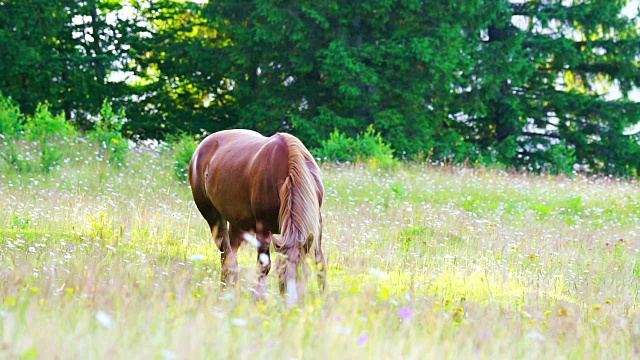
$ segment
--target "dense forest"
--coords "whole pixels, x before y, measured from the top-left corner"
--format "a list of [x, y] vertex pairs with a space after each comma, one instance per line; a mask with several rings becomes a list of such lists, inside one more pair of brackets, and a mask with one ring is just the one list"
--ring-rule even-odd
[[510, 168], [543, 171], [559, 166], [584, 168], [594, 172], [636, 176], [640, 165], [640, 103], [628, 97], [640, 84], [640, 28], [635, 0], [353, 0], [251, 0], [189, 1], [165, 0], [0, 0], [0, 93], [15, 102], [23, 113], [33, 114], [40, 103], [48, 103], [51, 110], [62, 115], [81, 129], [90, 130], [106, 99], [128, 119], [122, 130], [126, 137], [159, 138], [182, 131], [193, 134], [237, 127], [254, 129], [266, 135], [283, 130], [297, 135], [310, 147], [318, 147], [336, 131], [352, 139], [372, 126], [394, 150], [397, 158], [420, 158], [457, 163], [501, 164]]

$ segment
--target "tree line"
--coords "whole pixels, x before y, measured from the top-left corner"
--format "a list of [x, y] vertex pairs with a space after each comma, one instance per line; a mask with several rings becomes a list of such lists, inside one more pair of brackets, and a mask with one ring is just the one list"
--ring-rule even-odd
[[[354, 139], [371, 127], [393, 148], [396, 157], [420, 158], [457, 163], [501, 164], [509, 168], [569, 173], [576, 165], [594, 172], [635, 176], [640, 166], [640, 104], [629, 99], [629, 93], [640, 85], [640, 28], [637, 18], [622, 13], [632, 0], [526, 0], [370, 0], [348, 1], [324, 0], [214, 0], [197, 2], [173, 0], [1, 0], [0, 9], [0, 92], [14, 100], [25, 114], [34, 113], [40, 103], [48, 103], [50, 111], [59, 112], [82, 129], [90, 130], [106, 98], [118, 109], [125, 109], [128, 122], [122, 127], [127, 136], [159, 138], [182, 131], [192, 133], [238, 127], [254, 129], [266, 135], [279, 131], [292, 132], [310, 147], [318, 147], [335, 132]], [[606, 94], [616, 88], [622, 95], [615, 99]]]

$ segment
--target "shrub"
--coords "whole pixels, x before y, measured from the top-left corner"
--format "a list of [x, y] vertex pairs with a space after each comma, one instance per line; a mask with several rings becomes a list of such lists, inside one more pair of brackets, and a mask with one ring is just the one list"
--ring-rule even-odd
[[390, 145], [384, 142], [379, 132], [377, 134], [371, 124], [364, 133], [358, 134], [356, 138], [351, 138], [336, 130], [330, 135], [329, 139], [321, 142], [321, 148], [313, 150], [314, 156], [318, 157], [323, 160], [358, 163], [365, 162], [375, 167], [387, 167], [395, 165], [395, 160], [393, 157], [393, 150]]
[[188, 168], [192, 157], [198, 145], [197, 139], [185, 133], [179, 133], [181, 134], [167, 136], [167, 140], [172, 146], [174, 157], [174, 174], [179, 181], [187, 182], [188, 178]]
[[314, 155], [323, 160], [336, 161], [340, 162], [355, 161], [356, 156], [355, 153], [356, 150], [355, 139], [349, 137], [345, 134], [340, 132], [336, 129], [330, 135], [329, 139], [321, 141], [321, 148], [314, 150]]
[[33, 117], [28, 119], [25, 125], [25, 133], [28, 139], [37, 143], [40, 151], [40, 169], [44, 172], [48, 172], [56, 166], [63, 155], [62, 150], [63, 141], [73, 136], [77, 135], [75, 130], [71, 124], [66, 121], [64, 114], [60, 114], [55, 117], [49, 110], [47, 104], [39, 104]]
[[3, 138], [19, 136], [23, 132], [24, 116], [20, 111], [18, 105], [14, 103], [11, 98], [5, 98], [0, 92], [0, 133]]
[[126, 121], [126, 115], [123, 107], [115, 114], [109, 101], [106, 98], [101, 108], [100, 114], [94, 123], [94, 129], [88, 133], [91, 140], [97, 143], [101, 149], [103, 156], [107, 159], [110, 164], [117, 166], [122, 166], [125, 162], [126, 155], [129, 149], [128, 141], [123, 136], [121, 131], [123, 126]]
[[575, 153], [575, 147], [567, 144], [566, 140], [562, 140], [559, 144], [554, 145], [549, 148], [548, 153], [550, 160], [549, 170], [552, 175], [564, 174], [565, 175], [570, 175], [574, 174], [574, 164], [576, 164], [577, 160]]
[[23, 133], [24, 116], [20, 111], [18, 106], [13, 102], [11, 98], [5, 98], [0, 92], [0, 155], [12, 168], [19, 169], [22, 167], [16, 143]]

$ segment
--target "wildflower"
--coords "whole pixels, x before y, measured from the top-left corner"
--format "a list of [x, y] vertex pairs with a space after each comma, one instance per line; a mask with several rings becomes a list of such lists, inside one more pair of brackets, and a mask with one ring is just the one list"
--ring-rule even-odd
[[249, 233], [244, 233], [243, 236], [244, 240], [248, 242], [250, 244], [255, 247], [259, 247], [260, 245], [260, 243], [257, 238]]
[[388, 274], [380, 270], [374, 268], [370, 268], [369, 271], [370, 274], [377, 277], [381, 279], [386, 279], [388, 278]]
[[168, 360], [177, 359], [177, 355], [175, 353], [165, 349], [162, 349], [160, 353], [163, 359]]
[[231, 321], [232, 325], [242, 327], [247, 325], [247, 320], [244, 319], [234, 318]]
[[561, 316], [566, 316], [568, 315], [568, 311], [564, 308], [560, 308], [559, 310], [558, 308], [558, 315]]
[[535, 330], [533, 330], [531, 331], [525, 335], [526, 338], [539, 341], [543, 341], [545, 339], [543, 335], [537, 331]]
[[406, 321], [410, 320], [413, 314], [413, 309], [409, 307], [401, 307], [398, 311], [398, 315], [401, 320], [405, 320]]
[[357, 341], [358, 345], [362, 345], [366, 344], [368, 340], [368, 336], [366, 334], [362, 334], [358, 337]]
[[113, 322], [110, 316], [105, 312], [101, 310], [96, 313], [96, 318], [99, 323], [104, 327], [107, 328], [111, 328], [113, 324]]
[[199, 261], [205, 260], [207, 258], [204, 255], [200, 254], [192, 254], [189, 259], [194, 262]]

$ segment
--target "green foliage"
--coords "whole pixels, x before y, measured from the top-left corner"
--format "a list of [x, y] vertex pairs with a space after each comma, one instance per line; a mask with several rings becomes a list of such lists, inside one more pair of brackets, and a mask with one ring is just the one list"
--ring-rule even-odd
[[355, 139], [347, 136], [336, 129], [330, 136], [328, 140], [322, 141], [322, 147], [313, 150], [315, 156], [323, 160], [354, 163], [365, 162], [375, 166], [388, 167], [394, 165], [393, 150], [390, 145], [384, 142], [380, 134], [375, 131], [371, 124], [364, 133], [358, 134]]
[[28, 118], [24, 128], [27, 139], [35, 141], [45, 145], [55, 139], [65, 138], [76, 135], [76, 131], [70, 123], [66, 121], [64, 114], [54, 115], [49, 111], [49, 104], [38, 104], [34, 116]]
[[[85, 130], [107, 96], [127, 111], [129, 121], [120, 132], [158, 139], [181, 130], [193, 133], [231, 128], [250, 128], [267, 135], [281, 130], [295, 134], [309, 147], [320, 147], [335, 129], [346, 138], [333, 137], [331, 142], [347, 142], [372, 124], [400, 158], [427, 158], [436, 161], [570, 174], [574, 162], [593, 172], [636, 176], [640, 167], [640, 133], [633, 129], [640, 118], [640, 103], [629, 100], [630, 91], [639, 86], [640, 33], [636, 21], [620, 14], [630, 0], [568, 2], [564, 1], [446, 0], [369, 0], [346, 2], [239, 0], [198, 2], [173, 0], [17, 1], [3, 1], [0, 13], [0, 91], [14, 99], [25, 114], [33, 115], [39, 103], [49, 102], [52, 113], [62, 112]], [[122, 163], [124, 150], [112, 152], [117, 138], [101, 139], [112, 163]], [[616, 84], [623, 96], [613, 100], [603, 95]], [[115, 80], [122, 70], [128, 75], [126, 80]], [[128, 16], [120, 16], [124, 6]], [[107, 21], [116, 14], [118, 21]]]
[[90, 139], [100, 147], [102, 153], [110, 163], [115, 166], [122, 166], [125, 162], [126, 155], [129, 149], [128, 141], [122, 134], [122, 128], [127, 120], [124, 108], [121, 108], [116, 115], [113, 111], [112, 107], [109, 101], [105, 99], [101, 108], [100, 115], [96, 120], [94, 124], [94, 129], [88, 133]]
[[[48, 104], [38, 104], [36, 111], [33, 117], [28, 117], [24, 127], [26, 139], [37, 144], [39, 154], [38, 167], [42, 172], [49, 172], [57, 166], [63, 156], [63, 149], [66, 141], [77, 135], [76, 131], [70, 123], [66, 121], [64, 114], [53, 115], [49, 110]], [[18, 171], [29, 171], [34, 168], [29, 164], [29, 160], [24, 160], [27, 162], [20, 162], [16, 163]]]
[[314, 155], [323, 160], [327, 160], [343, 162], [350, 161], [355, 161], [356, 156], [354, 153], [356, 147], [355, 144], [355, 139], [349, 137], [345, 134], [340, 132], [336, 129], [330, 136], [328, 140], [322, 141], [322, 147], [318, 149], [314, 149]]
[[[640, 53], [640, 34], [635, 21], [619, 14], [627, 1], [565, 3], [557, 1], [516, 3], [499, 0], [485, 1], [487, 11], [479, 21], [484, 21], [485, 29], [480, 42], [475, 41], [477, 34], [469, 33], [469, 41], [476, 42], [477, 51], [469, 52], [473, 66], [467, 77], [468, 89], [461, 93], [456, 105], [468, 120], [454, 124], [464, 136], [466, 141], [477, 145], [482, 154], [490, 148], [496, 152], [492, 159], [509, 167], [556, 173], [571, 173], [574, 162], [584, 165], [591, 171], [632, 175], [640, 162], [629, 154], [638, 151], [638, 136], [624, 135], [628, 128], [636, 124], [640, 118], [640, 104], [631, 102], [627, 97], [630, 88], [639, 84], [637, 57]], [[603, 96], [614, 81], [619, 84], [624, 96], [618, 100], [608, 100]], [[532, 20], [527, 22], [512, 21], [514, 15]], [[539, 31], [539, 25], [550, 31]], [[559, 33], [553, 29], [565, 29]]]
[[550, 173], [554, 175], [561, 174], [570, 175], [574, 174], [574, 165], [576, 164], [575, 147], [566, 145], [568, 143], [564, 140], [558, 144], [554, 145], [548, 150], [548, 154], [550, 157]]
[[20, 110], [18, 105], [10, 98], [4, 97], [0, 91], [0, 133], [4, 138], [18, 136], [22, 133], [24, 122], [24, 117]]
[[17, 144], [18, 139], [23, 135], [24, 117], [19, 108], [13, 101], [11, 98], [6, 98], [0, 92], [0, 157], [11, 166], [10, 167], [20, 169], [22, 163], [19, 154]]
[[[17, 101], [25, 114], [33, 115], [39, 103], [49, 102], [52, 113], [63, 112], [68, 119], [72, 118], [85, 129], [89, 124], [90, 115], [98, 113], [105, 96], [120, 98], [130, 94], [126, 86], [108, 80], [112, 71], [127, 70], [127, 60], [132, 52], [131, 45], [140, 40], [139, 35], [147, 27], [141, 24], [137, 14], [124, 15], [116, 13], [128, 4], [129, 9], [141, 6], [143, 1], [97, 0], [88, 1], [72, 0], [51, 1], [47, 0], [10, 0], [2, 2], [0, 17], [0, 61], [2, 68], [0, 75], [0, 90]], [[118, 21], [107, 21], [110, 17]]]
[[636, 254], [634, 263], [633, 268], [633, 274], [636, 279], [640, 279], [640, 254]]
[[185, 133], [181, 133], [178, 135], [172, 135], [167, 137], [167, 141], [172, 144], [172, 146], [174, 157], [173, 167], [175, 176], [179, 181], [184, 182], [188, 181], [188, 170], [191, 159], [198, 145], [198, 141], [191, 136]]

